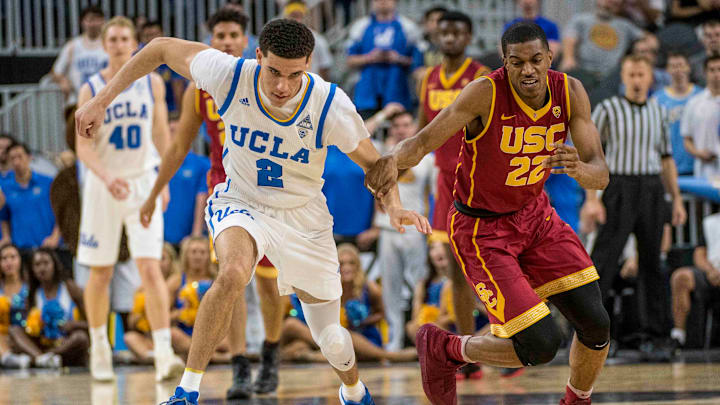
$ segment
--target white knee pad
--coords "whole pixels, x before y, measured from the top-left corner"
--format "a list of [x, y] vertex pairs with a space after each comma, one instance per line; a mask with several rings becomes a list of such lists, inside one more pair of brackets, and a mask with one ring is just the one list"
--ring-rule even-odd
[[355, 363], [355, 354], [350, 333], [344, 328], [338, 324], [332, 324], [324, 328], [321, 332], [317, 342], [324, 356], [333, 367], [341, 371], [346, 371], [351, 369]]

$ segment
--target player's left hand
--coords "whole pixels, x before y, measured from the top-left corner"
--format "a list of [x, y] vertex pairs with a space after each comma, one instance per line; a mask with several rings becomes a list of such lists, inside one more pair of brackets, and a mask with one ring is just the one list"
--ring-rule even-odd
[[394, 187], [397, 182], [398, 174], [397, 164], [393, 156], [383, 156], [375, 162], [373, 166], [365, 173], [365, 185], [368, 189], [377, 199], [381, 199]]
[[542, 164], [544, 168], [549, 168], [553, 174], [565, 174], [576, 179], [580, 174], [581, 167], [583, 162], [581, 162], [576, 148], [570, 145], [563, 143], [556, 143], [551, 145], [555, 147], [555, 149], [550, 157], [544, 160]]
[[400, 207], [390, 207], [386, 209], [390, 219], [390, 223], [398, 232], [403, 233], [405, 232], [404, 225], [414, 225], [418, 232], [425, 234], [430, 234], [432, 230], [428, 220], [423, 216], [414, 211], [405, 209]]
[[677, 226], [685, 223], [687, 218], [687, 214], [681, 199], [676, 199], [673, 201], [672, 216], [672, 225]]

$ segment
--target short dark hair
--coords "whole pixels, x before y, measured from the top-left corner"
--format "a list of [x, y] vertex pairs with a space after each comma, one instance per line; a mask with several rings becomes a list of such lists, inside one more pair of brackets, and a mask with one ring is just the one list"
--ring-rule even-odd
[[14, 142], [16, 143], [12, 143], [7, 149], [8, 152], [13, 149], [18, 147], [22, 148], [24, 152], [28, 155], [31, 155], [31, 151], [30, 150], [25, 143], [19, 142]]
[[305, 25], [296, 21], [289, 19], [283, 18], [273, 20], [267, 23], [263, 28], [259, 37], [259, 46], [264, 56], [267, 56], [269, 51], [280, 57], [288, 59], [309, 58], [314, 48], [315, 43], [313, 34]]
[[388, 116], [388, 120], [391, 124], [392, 123], [397, 119], [403, 116], [408, 115], [414, 120], [414, 117], [411, 111], [407, 110], [404, 110], [396, 112], [389, 117]]
[[445, 13], [449, 10], [445, 7], [440, 5], [436, 5], [426, 10], [423, 15], [423, 20], [425, 21], [429, 18], [431, 14], [436, 13]]
[[97, 15], [101, 17], [105, 17], [104, 13], [101, 7], [100, 7], [96, 5], [90, 5], [82, 10], [80, 14], [80, 21], [82, 21], [87, 15], [92, 14]]
[[233, 22], [239, 24], [244, 32], [246, 31], [248, 23], [248, 17], [243, 13], [237, 10], [232, 8], [228, 8], [224, 7], [219, 10], [208, 19], [207, 24], [208, 28], [212, 33], [212, 31], [216, 25], [222, 22]]
[[501, 40], [501, 45], [504, 57], [507, 50], [507, 45], [527, 42], [539, 39], [546, 50], [549, 50], [549, 46], [546, 35], [542, 28], [535, 23], [527, 22], [519, 22], [510, 26], [503, 34]]
[[710, 55], [704, 60], [704, 69], [707, 69], [709, 63], [720, 60], [720, 54], [716, 53], [714, 53]]
[[670, 51], [667, 53], [666, 60], [666, 66], [667, 64], [671, 58], [680, 58], [684, 59], [689, 65], [689, 59], [686, 53], [675, 51]]
[[459, 22], [464, 23], [467, 27], [469, 33], [472, 33], [473, 29], [473, 26], [471, 18], [468, 15], [458, 11], [447, 11], [442, 15], [438, 21], [438, 24], [444, 21], [453, 22]]
[[158, 27], [162, 32], [163, 28], [161, 22], [158, 20], [149, 20], [140, 27], [140, 30], [151, 27]]
[[701, 25], [703, 29], [709, 27], [720, 25], [720, 20], [716, 19], [710, 19], [706, 21]]

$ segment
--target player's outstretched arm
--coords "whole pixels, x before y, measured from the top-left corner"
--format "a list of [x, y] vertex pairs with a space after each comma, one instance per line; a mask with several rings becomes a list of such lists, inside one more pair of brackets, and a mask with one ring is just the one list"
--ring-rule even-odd
[[593, 190], [604, 189], [609, 181], [609, 173], [602, 147], [601, 141], [598, 131], [591, 118], [591, 111], [589, 99], [583, 86], [577, 79], [568, 77], [570, 93], [571, 115], [569, 125], [574, 147], [566, 144], [557, 144], [552, 156], [543, 162], [544, 168], [553, 168], [552, 173], [564, 173], [575, 179], [583, 188]]
[[493, 90], [492, 83], [487, 79], [481, 79], [473, 82], [464, 88], [453, 103], [442, 111], [426, 126], [414, 136], [399, 143], [390, 154], [383, 157], [367, 172], [365, 185], [381, 200], [397, 181], [398, 170], [406, 169], [416, 166], [424, 156], [441, 146], [452, 136], [477, 117], [481, 117], [485, 123], [492, 103]]
[[[400, 200], [397, 184], [395, 184], [386, 194], [381, 200], [383, 207], [388, 214], [390, 218], [391, 225], [397, 229], [399, 233], [404, 233], [404, 225], [414, 225], [418, 231], [427, 234], [431, 233], [431, 227], [427, 218], [413, 211], [404, 209]], [[370, 140], [366, 138], [359, 142], [358, 147], [352, 152], [348, 153], [348, 157], [361, 167], [366, 172], [379, 160], [380, 155]]]
[[182, 164], [189, 151], [202, 123], [202, 119], [196, 112], [194, 108], [196, 86], [191, 82], [188, 86], [183, 95], [182, 101], [181, 114], [178, 125], [177, 132], [174, 138], [166, 148], [163, 154], [157, 177], [150, 194], [140, 210], [141, 221], [144, 226], [149, 226], [151, 218], [155, 208], [155, 202], [162, 191], [167, 185]]
[[201, 43], [172, 38], [161, 37], [154, 39], [126, 63], [107, 85], [89, 102], [76, 112], [76, 132], [82, 136], [91, 138], [96, 134], [104, 118], [105, 110], [112, 100], [132, 83], [141, 77], [150, 73], [162, 64], [166, 64], [176, 72], [187, 78], [192, 79], [190, 73], [190, 64], [197, 53], [209, 48], [209, 46]]

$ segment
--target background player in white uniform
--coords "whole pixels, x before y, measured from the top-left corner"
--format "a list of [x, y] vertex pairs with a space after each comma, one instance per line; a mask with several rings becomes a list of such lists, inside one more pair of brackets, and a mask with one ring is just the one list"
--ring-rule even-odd
[[[220, 267], [218, 277], [200, 305], [186, 370], [169, 404], [196, 404], [201, 377], [216, 345], [227, 333], [231, 313], [227, 309], [250, 279], [254, 265], [265, 253], [279, 270], [278, 284], [281, 294], [296, 292], [302, 303], [307, 322], [314, 339], [343, 382], [340, 393], [342, 404], [373, 404], [371, 396], [359, 379], [350, 335], [339, 323], [341, 289], [336, 248], [332, 236], [332, 220], [321, 192], [325, 155], [329, 144], [336, 145], [364, 169], [380, 158], [354, 107], [345, 93], [316, 75], [307, 73], [314, 42], [311, 32], [303, 25], [292, 20], [278, 19], [270, 22], [263, 28], [256, 60], [238, 59], [202, 44], [171, 38], [155, 39], [132, 59], [99, 94], [76, 113], [76, 129], [83, 136], [94, 137], [108, 105], [127, 85], [164, 63], [183, 76], [194, 79], [198, 87], [209, 92], [221, 107], [219, 112], [226, 126], [226, 150], [224, 164], [228, 178], [226, 183], [218, 185], [209, 199], [206, 218], [213, 234]], [[422, 232], [430, 232], [428, 220], [414, 212], [402, 209], [396, 188], [382, 201], [395, 227], [413, 223]]]
[[[374, 225], [380, 229], [378, 241], [378, 261], [381, 268], [383, 302], [385, 315], [389, 328], [389, 339], [386, 349], [390, 351], [397, 351], [403, 348], [405, 332], [405, 312], [411, 308], [411, 298], [415, 287], [427, 274], [427, 241], [425, 235], [419, 233], [401, 234], [391, 225], [387, 214], [376, 210]], [[428, 196], [434, 182], [434, 154], [427, 154], [418, 165], [407, 171], [398, 179], [399, 193], [407, 208], [420, 212], [426, 212]], [[387, 153], [398, 143], [414, 135], [418, 131], [412, 115], [408, 110], [390, 116], [390, 128], [388, 137], [380, 153]]]
[[68, 41], [63, 47], [50, 73], [52, 78], [59, 86], [65, 95], [67, 106], [76, 104], [79, 90], [85, 82], [107, 64], [108, 56], [103, 48], [102, 42], [100, 38], [101, 29], [105, 21], [104, 14], [101, 8], [97, 6], [89, 6], [81, 12], [80, 19], [82, 30], [82, 34]]
[[[160, 208], [154, 211], [149, 228], [143, 227], [139, 220], [139, 208], [149, 193], [156, 176], [155, 168], [160, 161], [157, 148], [163, 151], [168, 139], [167, 112], [164, 96], [164, 85], [158, 75], [148, 74], [124, 87], [123, 92], [111, 100], [98, 123], [98, 136], [94, 141], [78, 136], [76, 141], [78, 156], [88, 169], [83, 190], [79, 246], [77, 256], [78, 263], [92, 267], [84, 292], [91, 338], [90, 369], [95, 380], [113, 380], [112, 355], [106, 333], [109, 297], [108, 289], [117, 259], [122, 226], [125, 225], [130, 253], [136, 262], [147, 298], [146, 310], [153, 334], [156, 374], [158, 380], [172, 377], [182, 371], [182, 361], [174, 355], [170, 340], [169, 300], [167, 287], [160, 271], [160, 262], [163, 240], [163, 220]], [[123, 17], [115, 17], [106, 23], [102, 31], [103, 44], [109, 55], [109, 66], [90, 78], [79, 93], [79, 104], [83, 105], [95, 94], [99, 92], [130, 58], [136, 47], [134, 27], [131, 21]]]

